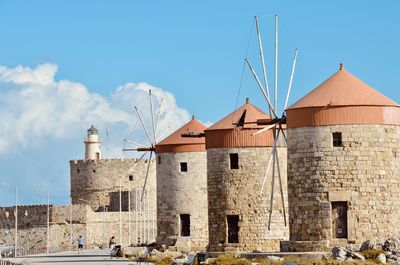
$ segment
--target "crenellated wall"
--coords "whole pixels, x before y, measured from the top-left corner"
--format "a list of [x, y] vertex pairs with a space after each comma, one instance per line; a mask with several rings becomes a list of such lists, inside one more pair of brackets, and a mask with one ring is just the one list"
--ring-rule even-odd
[[[135, 166], [137, 159], [102, 159], [100, 160], [74, 160], [70, 161], [71, 189], [71, 198], [73, 204], [84, 204], [89, 203], [94, 210], [100, 209], [103, 205], [110, 206], [110, 193], [120, 192], [120, 179], [122, 182], [122, 191], [134, 190], [138, 190], [143, 187], [149, 161], [146, 159], [142, 160]], [[147, 182], [146, 189], [150, 196], [155, 198], [156, 182], [156, 176], [154, 160], [150, 160], [150, 168]], [[115, 210], [114, 208], [109, 210]]]

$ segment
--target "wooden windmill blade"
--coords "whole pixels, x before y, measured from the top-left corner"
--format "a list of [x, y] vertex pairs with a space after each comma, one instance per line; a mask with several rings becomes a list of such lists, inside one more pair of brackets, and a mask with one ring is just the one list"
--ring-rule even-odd
[[279, 182], [280, 188], [281, 201], [283, 210], [283, 214], [285, 226], [287, 225], [286, 218], [286, 213], [284, 197], [283, 191], [283, 187], [281, 173], [280, 169], [279, 160], [278, 149], [276, 149], [275, 152], [276, 159], [277, 165], [278, 178]]
[[265, 132], [274, 127], [278, 125], [278, 123], [276, 123], [271, 125], [270, 125], [264, 128], [259, 130], [256, 132], [250, 135], [254, 136], [261, 133]]
[[135, 141], [130, 140], [126, 139], [124, 141], [131, 144], [138, 146], [134, 148], [123, 148], [123, 151], [131, 151], [144, 152], [132, 169], [133, 170], [137, 165], [144, 157], [149, 151], [150, 153], [147, 168], [141, 195], [141, 203], [144, 197], [145, 191], [147, 185], [149, 173], [150, 172], [151, 160], [153, 156], [153, 152], [155, 155], [155, 145], [159, 138], [158, 133], [157, 135], [159, 120], [160, 120], [161, 108], [163, 100], [161, 97], [159, 107], [157, 114], [157, 117], [154, 117], [154, 112], [152, 98], [152, 93], [150, 89], [148, 93], [149, 95], [149, 103], [151, 119], [151, 130], [152, 134], [150, 134], [146, 126], [140, 111], [136, 105], [134, 108], [136, 113], [139, 119], [148, 141], [149, 141], [149, 146], [146, 146]]
[[[268, 82], [266, 64], [265, 66], [265, 61], [261, 36], [259, 25], [258, 18], [259, 17], [255, 16], [255, 22], [257, 34], [259, 48], [260, 52], [260, 56], [263, 74], [264, 84], [267, 96], [270, 100], [270, 95]], [[272, 110], [271, 106], [269, 104], [269, 114], [271, 117]]]
[[264, 84], [262, 84], [258, 76], [249, 59], [245, 60], [261, 92], [267, 103], [271, 118], [269, 119], [257, 120], [257, 125], [265, 127], [252, 134], [253, 136], [273, 130], [273, 138], [274, 136], [273, 146], [269, 157], [266, 171], [261, 182], [260, 196], [262, 196], [266, 181], [272, 168], [271, 190], [269, 206], [268, 228], [270, 231], [274, 198], [275, 180], [276, 174], [279, 180], [280, 192], [283, 210], [283, 215], [285, 222], [285, 226], [287, 225], [286, 218], [286, 214], [281, 169], [279, 163], [278, 147], [280, 134], [281, 134], [286, 145], [287, 141], [287, 138], [282, 125], [286, 123], [286, 117], [285, 112], [291, 92], [298, 54], [298, 50], [296, 47], [291, 70], [290, 77], [285, 99], [283, 106], [282, 115], [278, 116], [278, 101], [278, 47], [278, 17], [276, 14], [275, 19], [275, 44], [274, 67], [274, 83], [273, 92], [269, 93], [267, 74], [264, 55], [259, 27], [258, 17], [255, 17], [255, 21], [257, 32], [260, 57]]
[[150, 155], [147, 168], [144, 184], [142, 190], [141, 201], [143, 201], [143, 199], [145, 192], [147, 181], [149, 173], [151, 163], [151, 159], [153, 154], [153, 150], [152, 152], [151, 150]]
[[133, 171], [143, 158], [147, 153], [149, 151], [145, 151], [141, 156], [140, 158], [136, 160], [133, 166], [130, 170], [129, 172], [132, 173], [130, 172], [134, 172]]
[[274, 118], [277, 118], [277, 116], [276, 112], [273, 107], [270, 101], [270, 99], [265, 90], [259, 79], [257, 74], [256, 73], [249, 60], [249, 59], [246, 58], [245, 60], [253, 75], [253, 76], [257, 83], [263, 95], [267, 102], [270, 109], [271, 109], [272, 113], [274, 116]]

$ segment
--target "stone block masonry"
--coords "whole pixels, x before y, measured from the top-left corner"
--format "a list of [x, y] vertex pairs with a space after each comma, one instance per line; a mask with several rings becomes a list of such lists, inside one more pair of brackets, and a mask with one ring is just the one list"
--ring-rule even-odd
[[[117, 242], [127, 247], [128, 243], [135, 244], [146, 242], [149, 243], [155, 241], [156, 233], [156, 216], [144, 211], [140, 213], [133, 211], [130, 213], [131, 225], [129, 229], [129, 212], [121, 212], [122, 238], [119, 238], [119, 223], [120, 217], [119, 212], [94, 212], [88, 205], [75, 205], [57, 206], [51, 205], [50, 210], [49, 251], [55, 251], [76, 250], [76, 241], [79, 234], [85, 238], [85, 248], [95, 248], [108, 245], [108, 241], [111, 236], [116, 236]], [[27, 211], [29, 215], [19, 214], [18, 229], [18, 244], [27, 251], [42, 252], [46, 251], [47, 237], [47, 205], [30, 205], [28, 206], [19, 206], [19, 211], [23, 212]], [[0, 213], [11, 211], [8, 220], [4, 220], [2, 215], [0, 215], [0, 245], [14, 245], [14, 217], [12, 213], [13, 207], [0, 208]]]
[[[192, 249], [199, 250], [205, 249], [208, 243], [208, 224], [207, 201], [207, 175], [206, 152], [184, 152], [182, 153], [161, 153], [157, 155], [159, 162], [157, 165], [157, 214], [158, 232], [157, 241], [162, 244], [172, 244], [176, 239], [182, 241], [184, 236]], [[190, 236], [187, 237], [181, 234], [181, 214], [186, 214], [190, 215]], [[181, 163], [187, 163], [186, 172], [181, 170]]]
[[[347, 213], [344, 221], [347, 226], [347, 231], [340, 231], [347, 240], [359, 243], [368, 239], [384, 239], [392, 235], [400, 235], [400, 199], [400, 126], [386, 125], [334, 125], [328, 126], [297, 128], [288, 130], [288, 183], [290, 226], [290, 241], [316, 241], [331, 242], [341, 238], [336, 238], [334, 223], [336, 217], [332, 207], [336, 203], [343, 203], [343, 207], [347, 207]], [[333, 135], [336, 131], [342, 134], [342, 144], [337, 147], [333, 147]]]
[[[156, 182], [155, 161], [143, 160], [133, 169], [137, 159], [102, 159], [100, 160], [74, 160], [70, 161], [71, 189], [71, 198], [73, 204], [84, 204], [89, 203], [95, 211], [100, 207], [110, 205], [110, 193], [119, 191], [120, 187], [120, 178], [122, 181], [123, 191], [134, 190], [141, 190], [144, 184], [148, 163], [151, 162], [146, 191], [147, 189], [151, 198], [155, 198]], [[109, 210], [119, 210], [113, 208]]]
[[[264, 177], [272, 147], [259, 147], [257, 148], [215, 148], [207, 149], [208, 187], [209, 234], [210, 250], [219, 251], [231, 248], [242, 251], [250, 251], [255, 250], [266, 251], [279, 250], [279, 244], [281, 240], [287, 240], [289, 236], [289, 228], [285, 225], [278, 176], [276, 176], [271, 224], [272, 229], [268, 230], [272, 174], [272, 168], [267, 178], [263, 195], [260, 196], [262, 178]], [[228, 226], [227, 215], [237, 215], [239, 219], [238, 225], [239, 229], [238, 243], [228, 243]], [[287, 208], [286, 169], [286, 147], [278, 147], [278, 154], [282, 178], [282, 184], [285, 204]], [[239, 169], [230, 169], [230, 153], [238, 153]]]

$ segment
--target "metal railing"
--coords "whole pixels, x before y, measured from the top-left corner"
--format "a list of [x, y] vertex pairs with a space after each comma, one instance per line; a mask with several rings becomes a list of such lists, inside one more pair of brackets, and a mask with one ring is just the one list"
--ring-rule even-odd
[[5, 260], [0, 259], [0, 265], [22, 265], [22, 263], [16, 263], [11, 261]]

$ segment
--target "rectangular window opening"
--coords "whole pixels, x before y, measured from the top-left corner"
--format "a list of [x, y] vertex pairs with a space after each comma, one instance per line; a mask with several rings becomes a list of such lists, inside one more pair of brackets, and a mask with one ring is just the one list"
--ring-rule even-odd
[[187, 167], [187, 162], [181, 162], [180, 165], [180, 171], [183, 172], [187, 172], [188, 168]]
[[342, 133], [340, 132], [336, 132], [332, 133], [332, 139], [333, 147], [341, 147], [342, 145]]
[[228, 233], [228, 243], [239, 243], [239, 215], [227, 215]]
[[231, 153], [229, 154], [230, 160], [230, 169], [239, 169], [239, 160], [238, 153]]
[[161, 156], [158, 156], [158, 164], [161, 164]]
[[133, 181], [133, 175], [129, 175], [129, 181]]
[[180, 214], [181, 234], [181, 236], [190, 236], [190, 214]]

